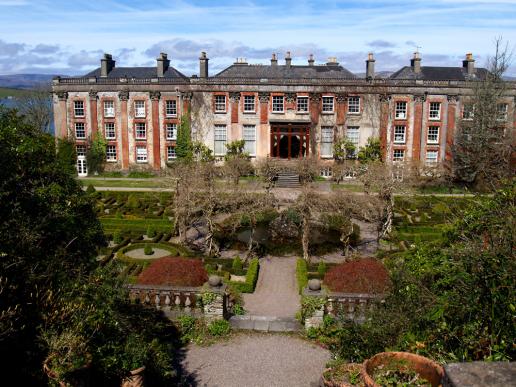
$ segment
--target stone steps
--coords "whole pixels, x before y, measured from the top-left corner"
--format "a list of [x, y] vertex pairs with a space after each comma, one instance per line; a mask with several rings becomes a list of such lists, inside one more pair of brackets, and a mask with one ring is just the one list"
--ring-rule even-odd
[[276, 182], [275, 187], [280, 188], [298, 188], [301, 186], [299, 180], [299, 175], [294, 173], [288, 172], [280, 172], [278, 174]]
[[232, 329], [239, 330], [250, 330], [266, 332], [296, 332], [302, 330], [302, 325], [295, 318], [291, 317], [258, 316], [254, 315], [245, 315], [241, 316], [233, 316], [229, 319]]

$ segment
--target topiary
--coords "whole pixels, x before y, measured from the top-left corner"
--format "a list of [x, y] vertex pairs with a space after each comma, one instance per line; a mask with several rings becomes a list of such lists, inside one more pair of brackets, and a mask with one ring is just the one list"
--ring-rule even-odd
[[232, 268], [235, 273], [236, 274], [242, 271], [243, 269], [243, 265], [241, 260], [239, 256], [237, 256], [233, 259], [232, 264]]
[[144, 249], [144, 254], [147, 255], [152, 255], [154, 252], [150, 244], [145, 244]]
[[121, 234], [120, 230], [116, 230], [113, 235], [113, 241], [116, 245], [117, 244], [121, 243], [123, 239]]
[[320, 261], [318, 265], [317, 270], [320, 276], [323, 277], [327, 270], [327, 267], [324, 261]]
[[152, 238], [156, 236], [156, 232], [154, 228], [155, 227], [149, 226], [148, 225], [147, 231], [146, 233], [147, 237]]

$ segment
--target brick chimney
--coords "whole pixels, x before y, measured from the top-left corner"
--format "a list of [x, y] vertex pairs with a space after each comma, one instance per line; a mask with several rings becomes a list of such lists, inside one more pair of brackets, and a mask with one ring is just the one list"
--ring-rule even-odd
[[107, 77], [108, 75], [115, 66], [115, 62], [112, 58], [112, 55], [110, 54], [105, 53], [103, 58], [101, 60], [101, 77]]
[[202, 51], [199, 60], [199, 68], [200, 66], [199, 77], [202, 78], [206, 78], [209, 76], [208, 67], [209, 58], [207, 56], [206, 52]]
[[292, 59], [291, 60], [291, 55], [290, 51], [287, 51], [286, 53], [285, 60], [285, 64], [287, 68], [290, 68], [291, 67], [291, 63]]
[[314, 61], [315, 63], [314, 56], [313, 54], [312, 54], [309, 55], [308, 64], [310, 66], [314, 66]]
[[473, 57], [472, 53], [467, 53], [466, 56], [465, 60], [463, 60], [462, 65], [463, 63], [463, 68], [467, 70], [467, 74], [469, 75], [473, 75], [475, 72], [475, 67], [474, 65], [475, 61], [473, 58]]
[[413, 58], [411, 60], [411, 66], [413, 70], [414, 73], [421, 73], [421, 59], [420, 55], [418, 51], [417, 50], [414, 54]]
[[366, 79], [374, 79], [375, 75], [375, 60], [372, 52], [368, 54], [368, 58], [366, 61]]
[[165, 72], [169, 69], [170, 62], [167, 57], [167, 53], [160, 53], [160, 55], [157, 59], [157, 77], [159, 78], [164, 77]]
[[271, 66], [277, 66], [278, 62], [277, 57], [275, 53], [272, 53], [271, 62]]

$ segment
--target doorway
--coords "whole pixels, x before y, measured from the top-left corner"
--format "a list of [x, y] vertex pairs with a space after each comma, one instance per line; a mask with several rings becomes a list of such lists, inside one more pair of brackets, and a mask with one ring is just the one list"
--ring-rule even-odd
[[77, 156], [77, 169], [78, 175], [79, 177], [83, 177], [87, 176], [88, 172], [87, 171], [86, 157], [84, 156]]
[[307, 157], [309, 152], [309, 126], [302, 124], [271, 124], [271, 149], [270, 153], [271, 157], [275, 157], [285, 159]]

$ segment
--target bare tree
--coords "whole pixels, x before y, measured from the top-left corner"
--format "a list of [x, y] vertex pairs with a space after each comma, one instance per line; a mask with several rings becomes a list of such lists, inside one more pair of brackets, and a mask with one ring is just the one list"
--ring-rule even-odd
[[49, 85], [44, 85], [42, 84], [17, 98], [17, 105], [20, 112], [24, 117], [27, 123], [35, 128], [39, 129], [42, 131], [49, 132], [52, 118], [52, 109], [51, 90]]

